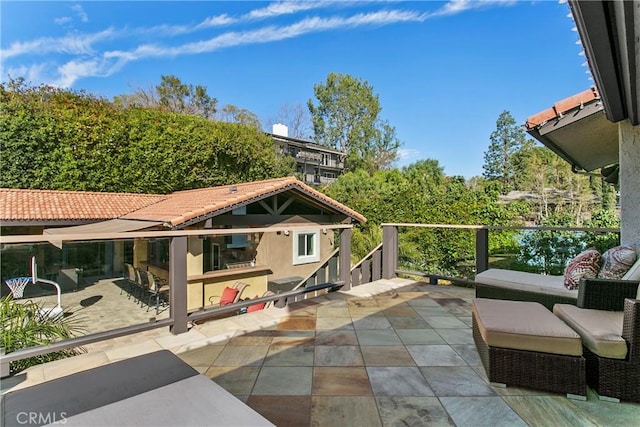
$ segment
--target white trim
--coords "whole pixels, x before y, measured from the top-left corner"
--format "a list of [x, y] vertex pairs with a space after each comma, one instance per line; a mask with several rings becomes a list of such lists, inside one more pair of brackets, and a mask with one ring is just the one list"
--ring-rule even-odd
[[[307, 263], [320, 262], [320, 232], [319, 228], [314, 230], [298, 230], [294, 231], [293, 236], [292, 249], [293, 247], [293, 265], [305, 264]], [[300, 235], [311, 235], [313, 240], [313, 255], [299, 256], [299, 248], [298, 244]]]

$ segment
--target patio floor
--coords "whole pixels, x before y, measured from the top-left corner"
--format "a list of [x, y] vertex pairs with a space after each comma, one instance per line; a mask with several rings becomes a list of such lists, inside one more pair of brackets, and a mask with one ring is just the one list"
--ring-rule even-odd
[[2, 382], [3, 392], [23, 387], [121, 359], [165, 348], [171, 350], [200, 372], [205, 374], [278, 426], [339, 425], [351, 426], [440, 425], [475, 426], [487, 425], [598, 426], [639, 425], [640, 404], [602, 402], [590, 390], [587, 401], [571, 400], [562, 395], [510, 387], [500, 388], [488, 384], [471, 336], [471, 289], [452, 286], [436, 286], [404, 279], [392, 279], [362, 285], [350, 291], [333, 293], [295, 304], [283, 309], [276, 308], [197, 325], [185, 334], [174, 336], [164, 329], [120, 338], [87, 346], [87, 354], [31, 368], [26, 373]]

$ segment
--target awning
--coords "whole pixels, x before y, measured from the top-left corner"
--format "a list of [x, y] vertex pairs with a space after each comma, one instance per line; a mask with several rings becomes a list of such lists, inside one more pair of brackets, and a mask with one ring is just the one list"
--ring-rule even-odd
[[[619, 158], [618, 126], [607, 119], [603, 105], [596, 93], [586, 102], [580, 99], [590, 91], [583, 93], [559, 102], [552, 108], [531, 117], [527, 120], [526, 129], [529, 134], [567, 161], [577, 170], [591, 171], [617, 163]], [[563, 106], [568, 103], [568, 107]]]
[[90, 233], [94, 234], [103, 233], [112, 233], [136, 231], [163, 224], [163, 222], [153, 221], [114, 219], [111, 220], [77, 226], [45, 229], [43, 234], [86, 234]]

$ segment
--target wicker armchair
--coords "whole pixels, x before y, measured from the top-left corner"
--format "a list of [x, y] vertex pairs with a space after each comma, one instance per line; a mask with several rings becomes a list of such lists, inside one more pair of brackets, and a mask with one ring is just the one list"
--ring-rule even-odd
[[[621, 336], [627, 344], [627, 353], [625, 358], [614, 358], [598, 355], [584, 344], [586, 340], [583, 336], [583, 348], [586, 361], [586, 382], [591, 387], [601, 396], [640, 403], [640, 299], [636, 299], [640, 282], [636, 281], [589, 279], [581, 283], [577, 309], [617, 312], [623, 312], [623, 325]], [[580, 335], [579, 328], [575, 328]], [[594, 312], [590, 311], [589, 317]]]

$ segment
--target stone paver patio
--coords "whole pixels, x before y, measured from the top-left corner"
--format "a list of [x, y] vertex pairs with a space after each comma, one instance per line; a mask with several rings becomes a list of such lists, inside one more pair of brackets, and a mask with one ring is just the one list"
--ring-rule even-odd
[[278, 426], [337, 425], [353, 426], [438, 425], [476, 426], [484, 425], [599, 426], [637, 425], [640, 418], [640, 404], [601, 402], [591, 390], [586, 401], [571, 400], [561, 395], [509, 387], [501, 388], [488, 384], [471, 336], [471, 289], [451, 286], [435, 286], [403, 279], [392, 279], [362, 285], [350, 291], [334, 293], [290, 305], [282, 310], [276, 308], [196, 325], [187, 333], [175, 336], [163, 329], [120, 338], [87, 346], [87, 354], [35, 367], [2, 383], [3, 392], [37, 383], [132, 356], [167, 348], [253, 408]]

